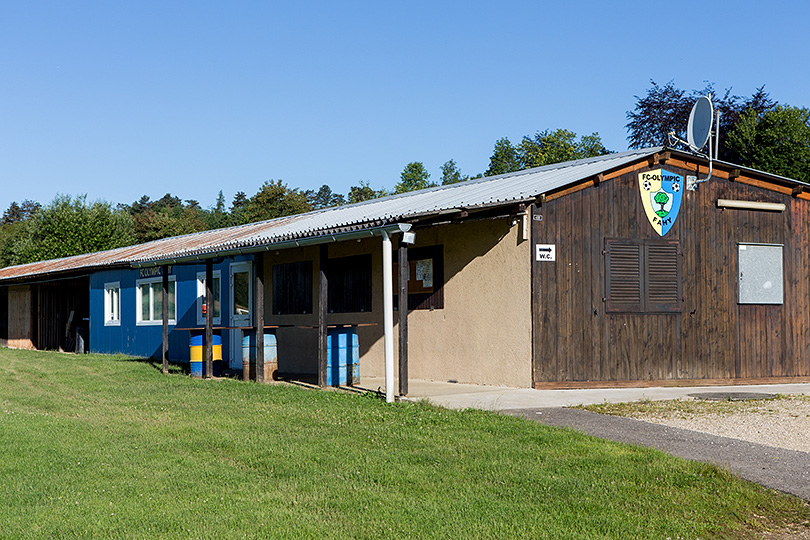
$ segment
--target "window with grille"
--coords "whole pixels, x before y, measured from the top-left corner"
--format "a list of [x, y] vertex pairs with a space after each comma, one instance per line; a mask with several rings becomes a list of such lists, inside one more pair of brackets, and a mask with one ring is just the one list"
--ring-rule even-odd
[[618, 313], [622, 312], [635, 313], [663, 313], [680, 312], [682, 307], [682, 285], [679, 243], [668, 241], [607, 239], [605, 252], [606, 272], [606, 311]]

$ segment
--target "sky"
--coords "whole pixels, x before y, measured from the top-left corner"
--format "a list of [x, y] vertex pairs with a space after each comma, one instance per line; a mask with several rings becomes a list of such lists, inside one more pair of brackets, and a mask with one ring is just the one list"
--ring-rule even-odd
[[506, 136], [514, 143], [541, 130], [564, 128], [581, 135], [597, 132], [608, 150], [627, 150], [626, 115], [654, 81], [689, 90], [705, 88], [707, 82], [745, 97], [764, 84], [772, 99], [794, 106], [810, 106], [810, 41], [805, 26], [810, 17], [810, 3], [802, 1], [670, 2], [416, 1], [412, 2], [142, 1], [135, 2], [6, 0], [0, 4], [0, 211], [27, 198], [47, 205], [58, 193], [129, 204], [147, 194], [153, 201], [168, 193], [212, 207], [220, 190], [229, 204], [238, 190], [253, 195], [266, 180], [281, 180], [292, 188], [317, 189], [324, 183], [343, 195], [364, 180], [376, 189], [393, 188], [407, 162], [422, 161], [434, 180], [441, 179], [440, 165], [453, 158], [464, 175], [485, 172], [496, 140]]

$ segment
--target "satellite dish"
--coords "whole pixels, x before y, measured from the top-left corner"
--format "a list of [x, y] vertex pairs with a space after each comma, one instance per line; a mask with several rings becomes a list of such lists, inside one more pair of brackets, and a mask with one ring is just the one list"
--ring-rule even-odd
[[710, 99], [705, 96], [701, 96], [696, 102], [693, 107], [688, 121], [687, 132], [687, 141], [689, 146], [695, 151], [700, 151], [706, 144], [709, 138], [711, 130], [713, 117], [713, 107]]

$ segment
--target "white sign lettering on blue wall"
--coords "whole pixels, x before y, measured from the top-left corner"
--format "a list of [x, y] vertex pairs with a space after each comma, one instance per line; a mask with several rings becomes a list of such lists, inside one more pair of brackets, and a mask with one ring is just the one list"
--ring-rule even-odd
[[556, 261], [556, 244], [536, 244], [535, 251], [535, 257], [536, 261]]
[[[156, 267], [139, 268], [139, 278], [146, 278], [162, 276], [162, 266], [154, 266]], [[168, 267], [169, 274], [171, 274], [171, 266]]]

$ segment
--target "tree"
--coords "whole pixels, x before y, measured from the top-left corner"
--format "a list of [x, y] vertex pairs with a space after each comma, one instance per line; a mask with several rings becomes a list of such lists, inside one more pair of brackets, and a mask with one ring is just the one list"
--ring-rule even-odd
[[317, 192], [313, 190], [308, 190], [304, 192], [311, 207], [315, 210], [337, 206], [345, 204], [345, 199], [343, 195], [334, 193], [328, 185], [322, 185]]
[[11, 224], [21, 222], [31, 218], [42, 206], [37, 202], [25, 198], [19, 206], [14, 200], [4, 213], [0, 224]]
[[24, 219], [22, 210], [18, 204], [14, 200], [3, 214], [2, 223], [3, 225], [12, 224], [20, 222]]
[[77, 196], [75, 199], [68, 195], [57, 195], [49, 205], [41, 208], [29, 219], [24, 222], [11, 247], [11, 263], [18, 264], [88, 253], [130, 245], [133, 241], [132, 230], [132, 220], [128, 213], [119, 209], [114, 209], [110, 203], [103, 201], [97, 201], [90, 204], [86, 203], [86, 195]]
[[19, 234], [19, 230], [22, 226], [22, 222], [15, 223], [9, 223], [0, 225], [0, 268], [15, 264], [16, 257], [14, 250], [14, 245]]
[[411, 162], [406, 165], [401, 174], [401, 181], [395, 185], [395, 193], [404, 193], [436, 186], [436, 184], [428, 181], [430, 175], [422, 162]]
[[247, 204], [248, 200], [246, 194], [242, 191], [238, 191], [234, 196], [231, 206], [230, 210], [232, 223], [242, 223], [242, 215]]
[[183, 208], [183, 202], [179, 197], [171, 195], [170, 193], [166, 193], [161, 199], [152, 203], [151, 208], [155, 210], [160, 210], [178, 208]]
[[305, 194], [297, 189], [290, 189], [280, 180], [267, 180], [256, 194], [248, 200], [240, 217], [241, 223], [248, 223], [267, 220], [290, 215], [298, 214], [312, 210]]
[[667, 216], [668, 212], [664, 210], [664, 207], [671, 197], [663, 191], [659, 191], [654, 198], [655, 203], [661, 206], [660, 210], [656, 211], [656, 214], [661, 217]]
[[578, 147], [580, 158], [594, 157], [611, 153], [603, 144], [598, 133], [595, 132], [590, 135], [583, 135], [578, 143]]
[[608, 154], [608, 150], [604, 147], [598, 134], [594, 133], [583, 137], [578, 141], [576, 133], [563, 129], [558, 129], [552, 132], [548, 131], [537, 132], [534, 138], [524, 137], [518, 148], [518, 152], [521, 168], [529, 168]]
[[144, 195], [138, 200], [130, 205], [119, 205], [119, 209], [126, 210], [131, 216], [134, 237], [133, 241], [137, 243], [143, 243], [158, 239], [202, 231], [211, 228], [208, 214], [200, 208], [199, 202], [193, 199], [187, 200], [185, 206], [179, 197], [167, 193], [156, 201], [151, 201], [149, 195]]
[[23, 219], [24, 220], [30, 219], [41, 208], [41, 204], [35, 201], [28, 199], [24, 199], [21, 204], [21, 208]]
[[643, 97], [635, 96], [636, 101], [635, 110], [627, 112], [628, 123], [626, 127], [629, 133], [628, 138], [630, 148], [641, 148], [667, 144], [667, 133], [674, 131], [682, 134], [687, 126], [683, 119], [688, 119], [690, 106], [684, 90], [675, 87], [672, 80], [662, 87], [651, 79], [651, 88], [647, 90], [647, 95]]
[[456, 163], [453, 159], [450, 159], [441, 166], [442, 174], [442, 185], [447, 185], [457, 183], [468, 180], [470, 176], [462, 176], [461, 172]]
[[730, 153], [734, 155], [737, 163], [741, 165], [788, 177], [799, 181], [810, 182], [810, 109], [785, 106], [777, 106], [769, 110], [758, 113], [752, 106], [743, 113], [728, 137], [727, 145]]
[[490, 158], [490, 166], [485, 175], [489, 176], [578, 159], [608, 154], [609, 152], [604, 146], [598, 133], [594, 133], [581, 137], [578, 141], [576, 133], [565, 129], [558, 129], [554, 131], [537, 131], [534, 137], [524, 136], [519, 145], [515, 146], [506, 138], [499, 139], [495, 144], [493, 154]]
[[644, 97], [635, 96], [636, 104], [634, 111], [627, 111], [627, 124], [629, 148], [670, 145], [668, 133], [673, 132], [680, 138], [684, 139], [690, 113], [695, 100], [701, 95], [712, 94], [713, 108], [720, 113], [720, 145], [718, 158], [732, 162], [734, 157], [730, 152], [726, 144], [726, 136], [735, 126], [744, 110], [752, 108], [759, 114], [777, 105], [761, 86], [747, 100], [732, 94], [728, 88], [720, 96], [711, 83], [700, 91], [694, 90], [688, 95], [684, 90], [675, 87], [674, 82], [670, 81], [662, 86], [651, 80], [651, 86]]
[[208, 229], [217, 229], [230, 226], [232, 223], [231, 215], [229, 214], [225, 205], [225, 199], [221, 190], [219, 192], [214, 206], [208, 210], [204, 218]]
[[521, 160], [519, 152], [512, 144], [508, 138], [504, 137], [496, 141], [494, 148], [489, 167], [485, 173], [485, 176], [492, 176], [517, 171], [522, 169]]
[[133, 215], [139, 214], [144, 212], [150, 209], [152, 204], [149, 196], [144, 195], [137, 201], [132, 203], [129, 207], [129, 212]]
[[361, 180], [358, 186], [351, 186], [348, 196], [348, 203], [353, 204], [386, 196], [389, 194], [384, 188], [378, 191], [371, 188], [369, 182]]

